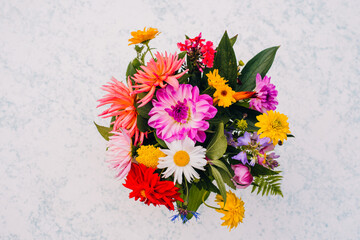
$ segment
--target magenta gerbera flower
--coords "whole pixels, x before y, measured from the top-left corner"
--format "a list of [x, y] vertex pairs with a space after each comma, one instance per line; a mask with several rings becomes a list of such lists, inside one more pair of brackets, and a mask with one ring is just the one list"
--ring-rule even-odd
[[264, 113], [265, 112], [271, 110], [275, 110], [278, 103], [277, 99], [276, 99], [278, 92], [275, 88], [275, 85], [271, 84], [270, 81], [271, 78], [266, 76], [262, 79], [260, 74], [257, 74], [256, 79], [256, 87], [254, 91], [256, 92], [255, 97], [256, 98], [251, 99], [249, 104], [251, 108]]
[[177, 90], [169, 84], [166, 88], [160, 89], [156, 92], [156, 96], [157, 100], [152, 101], [154, 107], [149, 111], [150, 118], [148, 122], [149, 126], [155, 128], [158, 137], [168, 142], [175, 140], [182, 140], [187, 136], [193, 140], [201, 142], [204, 142], [206, 138], [205, 130], [209, 129], [209, 124], [206, 120], [212, 119], [216, 115], [217, 110], [213, 105], [213, 100], [209, 95], [205, 94], [199, 95], [199, 91], [198, 87], [187, 84], [180, 84]]

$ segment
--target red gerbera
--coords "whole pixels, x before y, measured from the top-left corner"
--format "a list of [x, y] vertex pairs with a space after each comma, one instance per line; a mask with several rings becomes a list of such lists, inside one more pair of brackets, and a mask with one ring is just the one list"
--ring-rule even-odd
[[175, 187], [174, 183], [171, 181], [161, 181], [159, 175], [155, 173], [155, 169], [146, 167], [145, 165], [132, 163], [131, 169], [126, 179], [124, 186], [129, 189], [134, 190], [129, 194], [129, 198], [135, 198], [135, 200], [141, 199], [139, 200], [150, 206], [150, 202], [155, 206], [160, 205], [164, 205], [170, 210], [174, 210], [173, 202], [177, 200], [183, 202], [183, 199], [180, 198], [179, 188]]

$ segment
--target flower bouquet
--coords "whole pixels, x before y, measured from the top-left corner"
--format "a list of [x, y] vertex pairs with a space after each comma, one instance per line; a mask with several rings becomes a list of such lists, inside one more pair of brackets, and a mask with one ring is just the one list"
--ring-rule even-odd
[[[203, 204], [223, 214], [223, 225], [234, 228], [244, 219], [244, 202], [229, 189], [244, 189], [252, 184], [252, 190], [259, 194], [282, 195], [280, 184], [282, 177], [276, 169], [279, 165], [274, 149], [276, 145], [281, 145], [290, 135], [287, 119], [285, 115], [275, 111], [277, 104], [277, 91], [266, 74], [272, 64], [278, 47], [273, 47], [263, 50], [245, 64], [241, 61], [237, 61], [233, 47], [238, 36], [229, 38], [226, 31], [216, 49], [211, 41], [203, 39], [201, 33], [193, 38], [186, 37], [185, 41], [177, 43], [180, 53], [154, 52], [148, 43], [160, 33], [154, 28], [143, 29], [132, 33], [129, 45], [135, 44], [136, 57], [127, 65], [126, 84], [115, 79], [101, 88], [108, 93], [99, 100], [99, 107], [109, 105], [99, 116], [111, 119], [109, 127], [96, 125], [99, 132], [108, 141], [107, 161], [119, 179], [125, 179], [124, 186], [131, 190], [129, 197], [149, 205], [164, 205], [170, 210], [175, 212], [171, 220], [178, 219], [184, 223], [194, 217], [199, 218], [198, 208]], [[206, 202], [211, 192], [216, 194], [214, 203]]]

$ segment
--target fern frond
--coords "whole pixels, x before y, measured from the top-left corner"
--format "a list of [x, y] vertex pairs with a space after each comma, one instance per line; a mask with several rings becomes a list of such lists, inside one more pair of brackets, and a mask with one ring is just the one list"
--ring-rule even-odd
[[253, 192], [257, 189], [257, 194], [261, 193], [263, 197], [266, 194], [267, 197], [269, 193], [272, 195], [279, 195], [283, 197], [283, 195], [280, 186], [280, 181], [281, 181], [283, 177], [279, 175], [268, 175], [266, 176], [262, 176], [254, 177], [254, 180], [252, 184], [253, 185], [251, 193], [252, 192]]

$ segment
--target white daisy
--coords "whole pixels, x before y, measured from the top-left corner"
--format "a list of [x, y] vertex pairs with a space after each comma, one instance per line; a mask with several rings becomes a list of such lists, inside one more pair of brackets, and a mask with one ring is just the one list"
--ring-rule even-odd
[[167, 168], [163, 174], [166, 179], [174, 173], [174, 182], [182, 183], [182, 175], [184, 174], [187, 181], [190, 182], [195, 178], [199, 179], [200, 177], [194, 168], [205, 171], [204, 167], [208, 161], [205, 158], [206, 149], [200, 146], [195, 146], [195, 142], [188, 137], [184, 138], [186, 139], [181, 140], [177, 140], [170, 142], [165, 142], [169, 149], [161, 149], [162, 152], [168, 156], [159, 158], [159, 162], [157, 167], [161, 169], [163, 168]]

